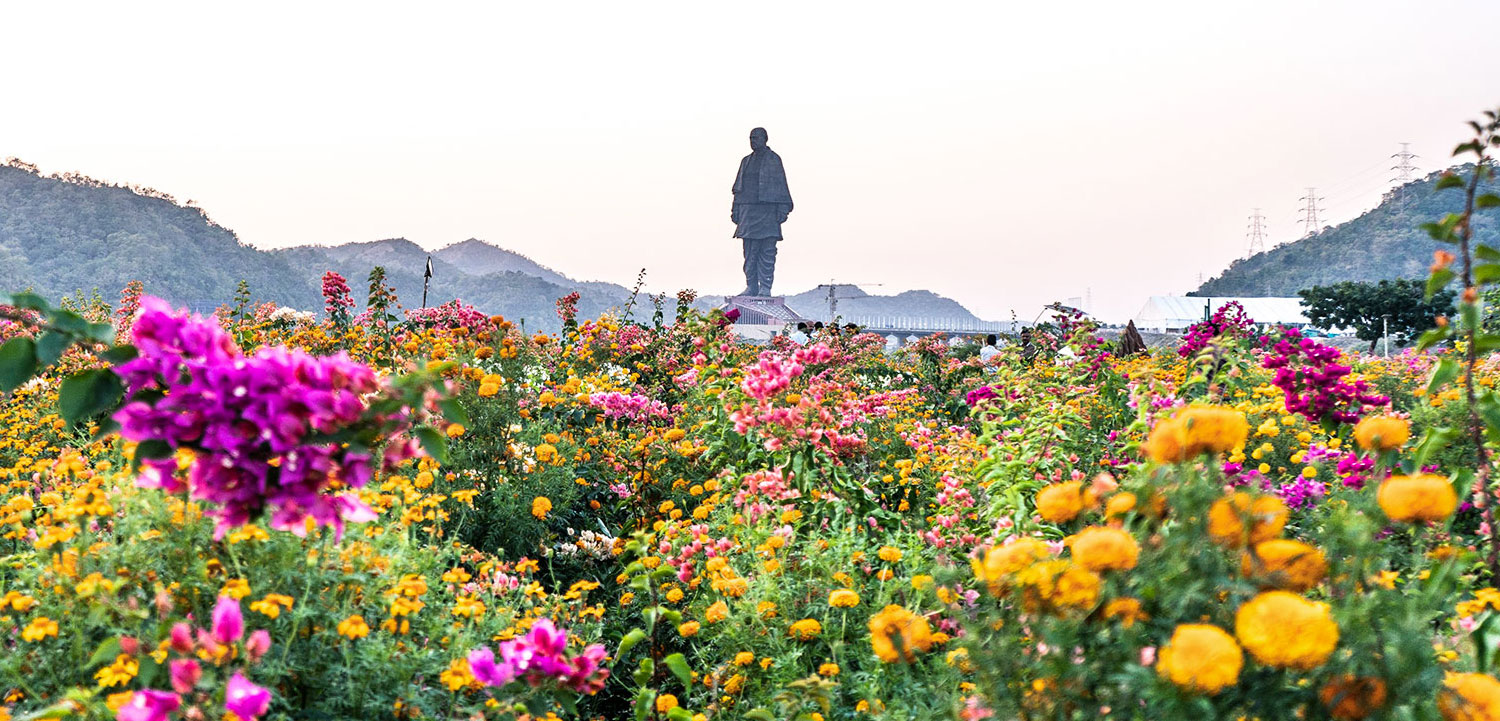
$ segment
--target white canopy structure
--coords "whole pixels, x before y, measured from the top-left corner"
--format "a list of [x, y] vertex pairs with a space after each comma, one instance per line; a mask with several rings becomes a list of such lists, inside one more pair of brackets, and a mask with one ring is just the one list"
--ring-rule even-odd
[[1203, 297], [1181, 296], [1152, 296], [1132, 319], [1139, 331], [1179, 332], [1206, 318], [1229, 302], [1237, 302], [1244, 308], [1247, 315], [1257, 324], [1277, 324], [1291, 326], [1307, 326], [1310, 322], [1303, 313], [1300, 297]]

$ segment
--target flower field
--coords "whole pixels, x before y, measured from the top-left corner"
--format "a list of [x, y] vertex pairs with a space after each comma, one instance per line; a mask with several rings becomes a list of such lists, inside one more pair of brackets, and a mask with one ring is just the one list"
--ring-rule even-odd
[[[202, 319], [127, 287], [118, 304], [14, 295], [0, 318], [0, 719], [758, 719], [1500, 719], [1500, 590], [1490, 444], [1500, 438], [1499, 343], [1481, 324], [1464, 218], [1433, 225], [1461, 248], [1435, 260], [1432, 285], [1467, 285], [1456, 320], [1440, 319], [1416, 349], [1386, 359], [1345, 354], [1291, 329], [1262, 327], [1229, 306], [1190, 331], [1179, 348], [1124, 356], [1086, 320], [1063, 313], [983, 364], [976, 347], [931, 338], [888, 353], [879, 335], [828, 333], [801, 347], [779, 338], [768, 347], [738, 341], [722, 312], [692, 312], [690, 293], [651, 315], [579, 320], [564, 297], [560, 335], [534, 335], [458, 302], [401, 315], [377, 268], [358, 316], [345, 279], [326, 275], [323, 316], [240, 302]], [[1500, 278], [1500, 265], [1481, 266], [1474, 278]]]

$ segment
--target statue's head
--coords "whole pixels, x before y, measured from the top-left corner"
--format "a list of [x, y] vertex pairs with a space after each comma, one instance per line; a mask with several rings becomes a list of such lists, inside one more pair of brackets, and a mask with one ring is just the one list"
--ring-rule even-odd
[[750, 143], [752, 150], [759, 151], [767, 147], [768, 135], [766, 129], [757, 127], [750, 132]]

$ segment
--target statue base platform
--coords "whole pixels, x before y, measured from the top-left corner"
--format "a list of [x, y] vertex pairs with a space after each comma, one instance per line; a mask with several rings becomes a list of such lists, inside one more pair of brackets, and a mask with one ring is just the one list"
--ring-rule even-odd
[[735, 320], [736, 325], [782, 326], [812, 321], [799, 315], [786, 304], [784, 296], [741, 296], [726, 296], [724, 311], [739, 310], [740, 316]]

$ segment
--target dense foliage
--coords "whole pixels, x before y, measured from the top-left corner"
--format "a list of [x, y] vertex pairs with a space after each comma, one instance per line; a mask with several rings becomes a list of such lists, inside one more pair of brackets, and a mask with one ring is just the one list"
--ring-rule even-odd
[[1300, 291], [1307, 318], [1316, 328], [1353, 329], [1357, 338], [1370, 342], [1370, 351], [1375, 351], [1377, 341], [1389, 334], [1397, 344], [1405, 345], [1433, 326], [1439, 316], [1446, 317], [1453, 312], [1454, 291], [1445, 289], [1425, 298], [1425, 282], [1413, 279], [1385, 280], [1374, 283], [1343, 282], [1328, 286], [1320, 286]]

